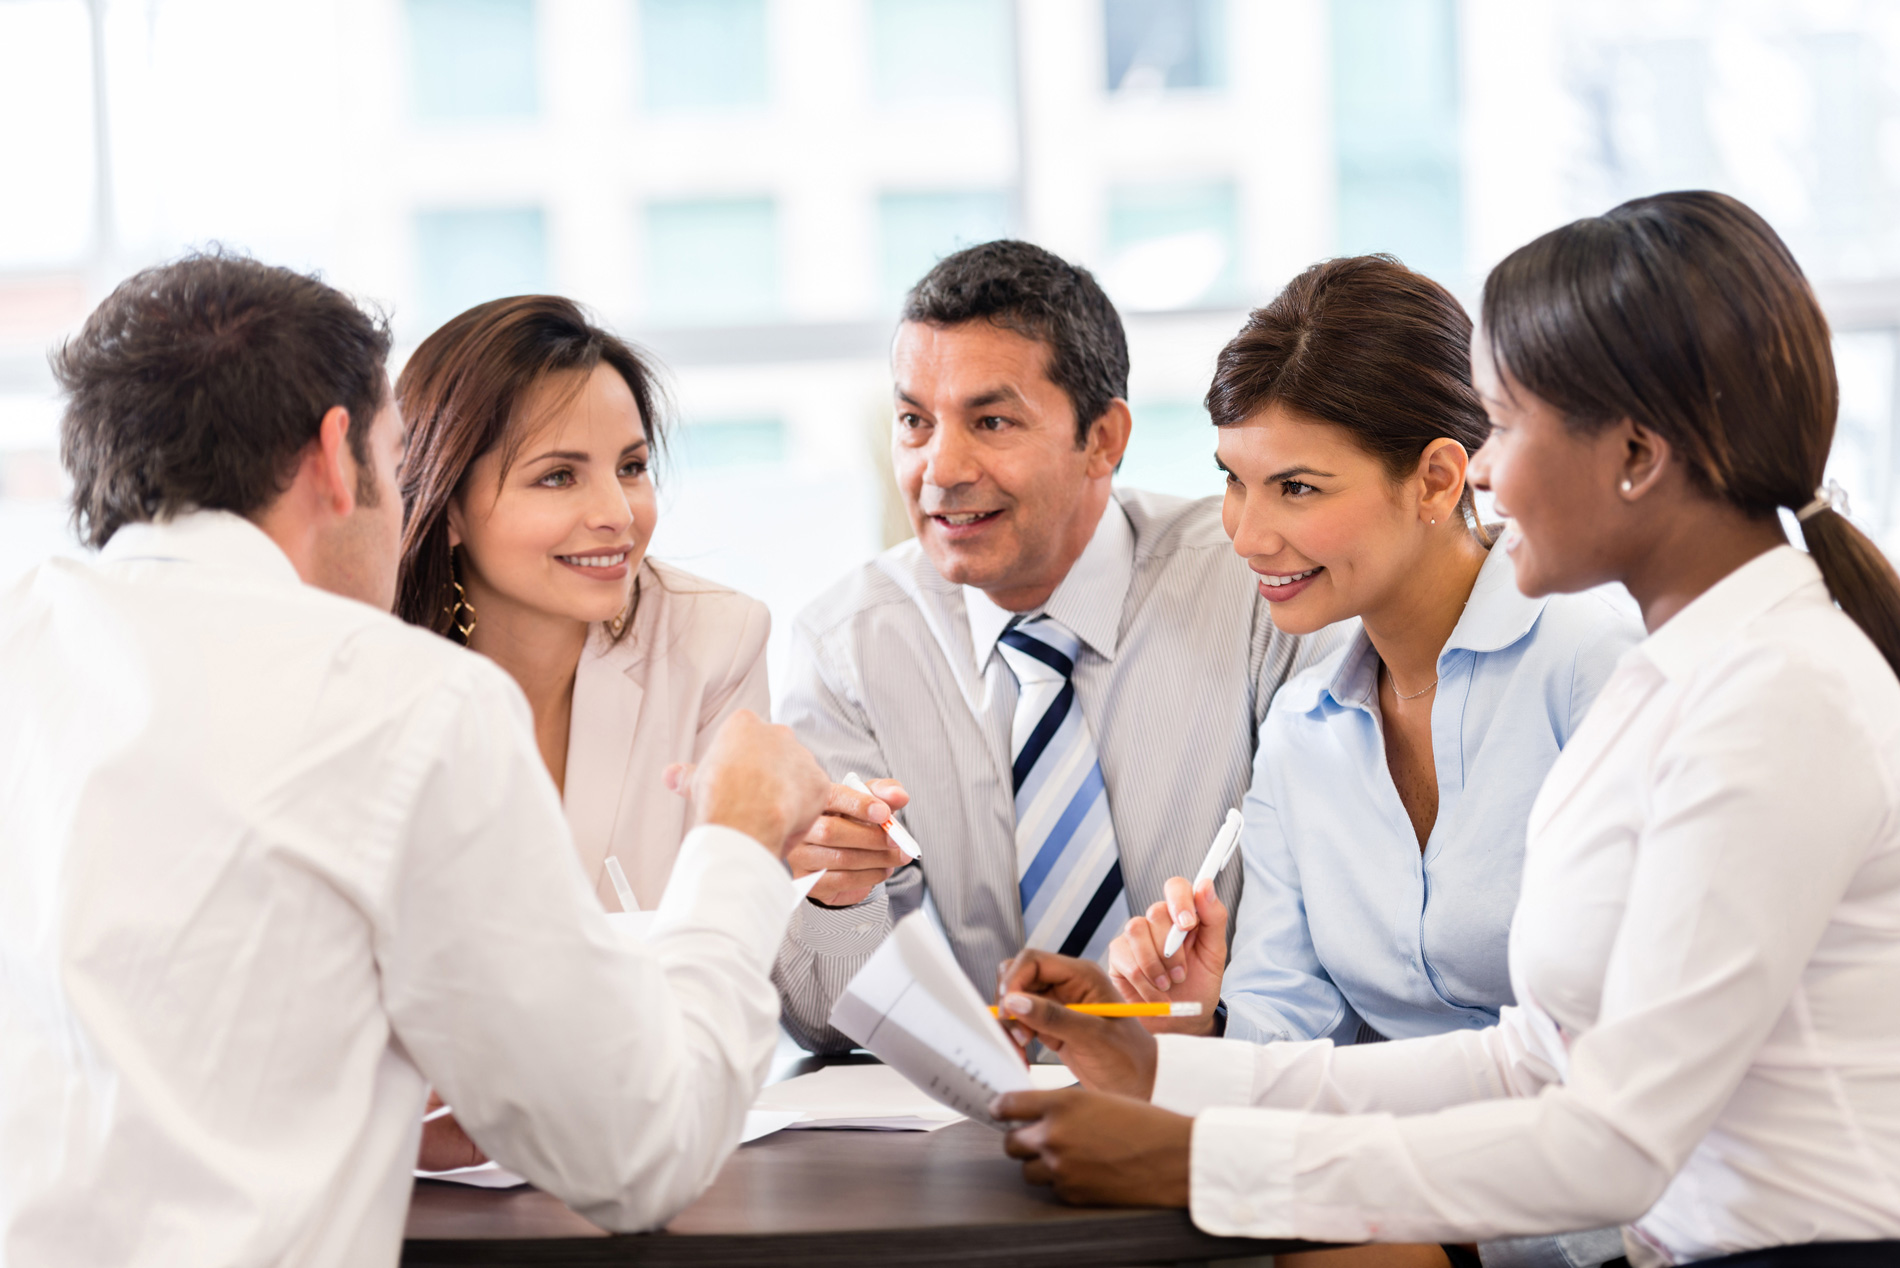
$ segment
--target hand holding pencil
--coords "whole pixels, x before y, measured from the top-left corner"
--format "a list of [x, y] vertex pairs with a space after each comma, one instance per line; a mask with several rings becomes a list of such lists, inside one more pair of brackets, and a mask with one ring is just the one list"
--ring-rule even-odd
[[1039, 1040], [1068, 1066], [1085, 1088], [1147, 1098], [1152, 1090], [1156, 1057], [1155, 1041], [1132, 1012], [1156, 1009], [1150, 1002], [1133, 1006], [1120, 998], [1104, 972], [1096, 963], [1027, 948], [998, 969], [998, 1017], [1015, 1040], [1026, 1050], [1031, 1039]]

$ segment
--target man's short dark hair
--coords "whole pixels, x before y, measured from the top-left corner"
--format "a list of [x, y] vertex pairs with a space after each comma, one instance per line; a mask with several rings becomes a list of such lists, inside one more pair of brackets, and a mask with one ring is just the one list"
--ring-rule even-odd
[[82, 539], [98, 548], [126, 523], [156, 520], [194, 509], [225, 510], [248, 516], [265, 509], [285, 490], [327, 411], [340, 405], [350, 414], [349, 443], [359, 468], [358, 499], [373, 506], [378, 497], [367, 441], [372, 417], [387, 398], [388, 325], [321, 280], [230, 253], [195, 254], [136, 274], [119, 285], [51, 359], [55, 376], [68, 397], [61, 433], [61, 459], [74, 481], [72, 517]]
[[1129, 357], [1120, 316], [1091, 273], [1035, 245], [1019, 240], [1000, 240], [961, 250], [941, 260], [908, 292], [901, 319], [941, 327], [982, 320], [1048, 345], [1048, 377], [1067, 394], [1075, 410], [1078, 448], [1085, 447], [1091, 427], [1115, 398], [1126, 398]]

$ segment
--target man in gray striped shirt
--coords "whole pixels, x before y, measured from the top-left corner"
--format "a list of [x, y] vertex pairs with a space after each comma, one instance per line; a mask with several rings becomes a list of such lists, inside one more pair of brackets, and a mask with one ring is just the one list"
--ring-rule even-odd
[[[910, 292], [894, 347], [894, 466], [916, 536], [846, 577], [799, 616], [790, 681], [779, 713], [836, 780], [849, 771], [900, 782], [872, 785], [921, 843], [922, 858], [911, 864], [862, 814], [869, 800], [845, 794], [788, 858], [797, 874], [830, 869], [795, 917], [774, 969], [787, 1028], [813, 1052], [847, 1051], [852, 1043], [826, 1023], [831, 1004], [899, 918], [923, 904], [933, 909], [965, 971], [987, 997], [998, 965], [1027, 943], [1098, 958], [1132, 913], [1159, 899], [1169, 876], [1192, 876], [1216, 829], [1247, 788], [1258, 728], [1280, 683], [1335, 644], [1324, 634], [1303, 641], [1275, 631], [1253, 577], [1222, 531], [1219, 498], [1188, 501], [1111, 486], [1131, 431], [1125, 335], [1114, 308], [1089, 273], [1025, 242], [993, 242], [946, 257]], [[1232, 908], [1241, 882], [1237, 863], [1219, 878], [1219, 894]]]

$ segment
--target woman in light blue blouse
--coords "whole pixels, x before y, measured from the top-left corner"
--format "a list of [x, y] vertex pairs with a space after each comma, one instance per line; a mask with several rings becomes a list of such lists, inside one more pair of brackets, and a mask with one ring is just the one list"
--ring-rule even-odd
[[[1467, 460], [1489, 431], [1469, 376], [1470, 320], [1448, 291], [1384, 256], [1321, 263], [1297, 278], [1223, 349], [1207, 400], [1227, 481], [1224, 526], [1257, 575], [1278, 629], [1301, 634], [1356, 617], [1361, 626], [1343, 649], [1280, 688], [1261, 731], [1242, 835], [1245, 881], [1228, 965], [1225, 910], [1209, 885], [1170, 881], [1167, 901], [1132, 921], [1110, 950], [1111, 977], [1130, 1000], [1200, 1000], [1204, 1016], [1150, 1026], [1263, 1040], [1328, 1038], [1344, 1044], [1489, 1026], [1512, 999], [1505, 948], [1518, 892], [1528, 812], [1542, 780], [1622, 653], [1643, 635], [1635, 610], [1596, 593], [1525, 599], [1504, 551], [1492, 552], [1465, 481]], [[1593, 1264], [1623, 1252], [1614, 1232], [1568, 1246], [1486, 1247], [1487, 1263]], [[1174, 923], [1193, 930], [1175, 957], [1159, 955]]]

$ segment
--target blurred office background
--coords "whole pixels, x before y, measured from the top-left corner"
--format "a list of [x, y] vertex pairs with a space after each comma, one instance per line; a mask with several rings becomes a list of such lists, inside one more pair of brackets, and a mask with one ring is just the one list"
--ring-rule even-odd
[[1025, 236], [1096, 270], [1123, 311], [1132, 344], [1135, 431], [1123, 481], [1190, 495], [1218, 492], [1201, 398], [1215, 353], [1252, 307], [1312, 260], [1388, 250], [1474, 301], [1487, 268], [1536, 233], [1635, 195], [1683, 186], [1724, 188], [1756, 205], [1788, 239], [1821, 292], [1835, 328], [1844, 402], [1834, 465], [1861, 522], [1891, 548], [1900, 544], [1896, 342], [1900, 337], [1900, 4], [1876, 0], [300, 0], [0, 0], [0, 585], [70, 541], [56, 451], [57, 405], [45, 353], [132, 269], [214, 241], [323, 275], [392, 314], [401, 357], [446, 316], [493, 296], [546, 289], [575, 296], [663, 360], [678, 404], [655, 553], [763, 597], [775, 611], [775, 671], [791, 616], [823, 585], [908, 531], [889, 480], [887, 347], [902, 292], [943, 253], [1001, 235]]

